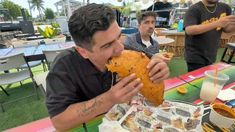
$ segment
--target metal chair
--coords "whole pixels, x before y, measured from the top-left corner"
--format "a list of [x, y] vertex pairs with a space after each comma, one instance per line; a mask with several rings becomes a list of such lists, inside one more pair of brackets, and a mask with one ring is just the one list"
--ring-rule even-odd
[[[43, 50], [43, 54], [45, 55], [46, 61], [48, 68], [48, 70], [50, 69], [50, 65], [54, 60], [58, 54], [68, 49], [71, 49], [69, 48], [64, 48], [66, 49], [50, 50]], [[45, 98], [46, 92], [46, 78], [49, 71], [47, 71], [43, 73], [41, 73], [39, 74], [34, 76], [34, 78], [36, 82], [38, 88], [40, 88]]]
[[176, 40], [174, 42], [168, 45], [166, 46], [168, 47], [166, 47], [168, 51], [174, 53], [175, 58], [176, 57], [183, 56], [184, 54], [185, 40], [185, 36], [182, 34], [178, 34], [180, 35], [168, 35], [167, 38], [172, 38], [170, 39]]
[[40, 88], [45, 98], [46, 94], [46, 78], [49, 71], [45, 71], [47, 72], [44, 72], [34, 76], [35, 81], [38, 87], [39, 88]]
[[58, 54], [68, 49], [71, 49], [71, 47], [67, 48], [54, 50], [43, 50], [43, 54], [45, 55], [46, 61], [48, 68], [49, 71], [50, 67], [51, 64], [54, 60]]
[[[44, 60], [34, 60], [36, 61], [32, 61], [28, 62], [29, 67], [32, 68], [38, 66], [42, 64], [43, 66], [43, 70], [46, 71], [44, 62], [42, 61]], [[30, 46], [36, 46], [36, 44], [32, 43], [25, 45], [14, 45], [13, 48], [20, 48]], [[27, 68], [27, 65], [25, 64], [20, 67], [19, 68], [19, 69], [23, 69]]]
[[[227, 44], [224, 51], [222, 56], [221, 59], [222, 62], [225, 62], [229, 64], [230, 63], [235, 63], [235, 61], [232, 61], [233, 56], [234, 58], [235, 52], [235, 43], [227, 43]], [[225, 60], [225, 55], [227, 54], [228, 50], [232, 50], [231, 51], [228, 56], [228, 60]]]
[[[234, 34], [229, 38], [229, 42], [225, 45], [225, 48], [222, 56], [221, 59], [222, 62], [225, 62], [229, 64], [230, 63], [235, 63], [235, 61], [232, 61], [233, 58], [235, 54], [235, 34]], [[225, 61], [225, 55], [229, 56], [228, 57], [227, 61], [226, 59]]]
[[[0, 78], [0, 87], [4, 93], [8, 96], [9, 96], [9, 94], [3, 87], [3, 85], [7, 85], [19, 82], [23, 81], [30, 78], [32, 79], [33, 85], [34, 88], [37, 96], [37, 98], [39, 98], [36, 87], [35, 86], [35, 81], [33, 78], [33, 76], [30, 68], [27, 62], [26, 61], [23, 53], [15, 53], [17, 54], [12, 54], [8, 56], [0, 57], [0, 73], [1, 71]], [[28, 67], [19, 71], [15, 70], [16, 69], [17, 69], [23, 65], [26, 64]], [[11, 71], [6, 73], [5, 72], [2, 71]], [[3, 107], [2, 110], [4, 111]], [[30, 96], [32, 96], [31, 94]]]

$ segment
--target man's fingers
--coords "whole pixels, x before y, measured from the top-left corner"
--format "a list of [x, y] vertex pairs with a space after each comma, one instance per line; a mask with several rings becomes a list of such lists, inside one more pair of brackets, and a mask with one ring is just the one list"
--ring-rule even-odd
[[123, 90], [125, 93], [123, 94], [127, 94], [132, 91], [140, 84], [141, 84], [141, 82], [140, 78], [138, 78], [136, 79], [125, 86]]
[[139, 84], [129, 92], [126, 94], [126, 100], [130, 100], [133, 96], [137, 95], [140, 90], [143, 86], [143, 83], [141, 83]]
[[118, 88], [119, 87], [124, 87], [130, 82], [136, 79], [136, 75], [134, 73], [122, 79], [116, 84]]
[[165, 79], [167, 79], [169, 75], [168, 69], [164, 69], [166, 70], [161, 71], [158, 75], [151, 78], [151, 80], [154, 82], [152, 83], [157, 83], [164, 80]]
[[161, 78], [166, 74], [168, 73], [168, 69], [164, 69], [162, 70], [161, 70], [156, 74], [154, 76], [150, 77], [150, 80], [154, 81], [155, 80], [159, 78]]
[[147, 66], [148, 69], [152, 69], [156, 64], [161, 62], [163, 61], [157, 58], [153, 58], [155, 59], [151, 59]]
[[168, 66], [163, 62], [159, 62], [161, 63], [155, 63], [154, 67], [153, 65], [149, 72], [149, 77], [151, 77], [162, 69], [163, 69]]

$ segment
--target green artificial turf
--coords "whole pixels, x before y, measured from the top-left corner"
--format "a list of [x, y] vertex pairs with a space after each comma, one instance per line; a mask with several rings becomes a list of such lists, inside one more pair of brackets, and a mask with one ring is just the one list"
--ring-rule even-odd
[[[19, 97], [23, 97], [34, 93], [34, 89], [32, 87], [32, 83], [30, 79], [24, 81], [22, 86], [18, 83], [11, 85], [7, 86], [3, 86], [6, 88], [7, 92], [9, 92], [10, 96], [6, 96], [0, 89], [0, 102], [6, 104], [2, 105], [4, 106], [5, 112], [0, 111], [0, 131], [6, 130], [7, 129], [25, 124], [48, 116], [47, 110], [45, 104], [45, 100], [40, 91], [39, 89], [38, 91], [40, 94], [40, 99], [37, 99], [35, 95], [31, 97], [19, 100], [18, 99]], [[178, 76], [187, 72], [186, 65], [185, 61], [184, 61], [183, 57], [174, 57], [169, 63], [170, 72], [170, 77]], [[101, 119], [94, 121], [90, 123], [88, 123], [88, 130], [92, 132], [94, 131], [98, 131], [97, 125], [101, 123]], [[34, 75], [43, 72], [42, 66], [37, 66], [39, 67], [33, 68], [33, 71]], [[217, 60], [221, 60], [220, 59], [223, 49], [219, 49]], [[81, 128], [74, 130], [77, 131], [85, 131]], [[11, 103], [6, 103], [10, 101], [15, 101]]]
[[[6, 91], [10, 94], [10, 96], [6, 96], [6, 94], [1, 91], [0, 92], [0, 103], [3, 104], [4, 112], [0, 109], [0, 131], [14, 127], [40, 119], [48, 116], [46, 107], [45, 106], [44, 99], [39, 89], [38, 90], [39, 96], [40, 98], [38, 99], [35, 93], [31, 79], [26, 80], [21, 83], [23, 84], [21, 87], [20, 83], [16, 83], [11, 85], [5, 86], [4, 87]], [[39, 73], [43, 72], [42, 67], [43, 66], [40, 66], [33, 68], [33, 72], [35, 75]], [[22, 98], [22, 97], [31, 96], [26, 98]]]

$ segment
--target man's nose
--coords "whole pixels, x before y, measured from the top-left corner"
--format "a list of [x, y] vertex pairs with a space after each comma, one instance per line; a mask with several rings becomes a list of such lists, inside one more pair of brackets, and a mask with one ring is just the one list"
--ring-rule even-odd
[[150, 27], [155, 28], [155, 23], [150, 23]]
[[120, 55], [120, 53], [124, 50], [124, 46], [121, 42], [120, 40], [116, 40], [115, 42], [115, 46], [114, 50], [115, 54]]

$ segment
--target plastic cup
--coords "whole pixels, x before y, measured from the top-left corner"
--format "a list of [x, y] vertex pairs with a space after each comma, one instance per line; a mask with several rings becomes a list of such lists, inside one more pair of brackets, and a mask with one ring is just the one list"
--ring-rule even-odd
[[205, 80], [204, 78], [200, 93], [200, 97], [203, 101], [211, 103], [212, 102], [216, 99], [220, 91], [223, 87], [225, 83], [229, 80], [229, 76], [225, 74], [221, 73], [218, 73], [216, 76], [215, 70], [207, 70], [209, 71], [205, 71]]

